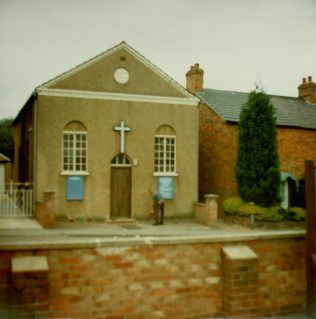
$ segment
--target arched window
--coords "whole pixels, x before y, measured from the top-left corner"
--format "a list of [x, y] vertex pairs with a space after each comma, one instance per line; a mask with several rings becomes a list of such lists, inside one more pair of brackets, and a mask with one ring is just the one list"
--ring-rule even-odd
[[80, 122], [76, 121], [72, 121], [65, 126], [63, 133], [63, 173], [74, 174], [80, 174], [87, 173], [87, 167], [88, 145], [88, 135], [86, 127]]
[[111, 166], [127, 167], [131, 166], [131, 162], [129, 158], [125, 155], [123, 154], [119, 154], [113, 158], [111, 162]]
[[167, 125], [163, 125], [158, 128], [155, 135], [155, 145], [154, 168], [154, 174], [158, 176], [169, 175], [176, 175], [176, 134], [173, 128]]

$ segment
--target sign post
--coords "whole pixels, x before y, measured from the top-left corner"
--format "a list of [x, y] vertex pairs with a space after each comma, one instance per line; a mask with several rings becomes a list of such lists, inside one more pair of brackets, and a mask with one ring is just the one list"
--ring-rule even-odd
[[307, 313], [309, 317], [316, 318], [316, 262], [316, 210], [315, 199], [316, 195], [315, 190], [315, 171], [314, 162], [307, 160], [305, 163], [306, 185], [306, 231], [307, 245], [306, 254], [307, 296]]

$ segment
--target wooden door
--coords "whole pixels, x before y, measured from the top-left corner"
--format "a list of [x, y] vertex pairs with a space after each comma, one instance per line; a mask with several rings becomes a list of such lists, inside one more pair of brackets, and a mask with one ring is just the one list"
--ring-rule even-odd
[[131, 167], [112, 167], [111, 170], [111, 218], [130, 218], [131, 202]]

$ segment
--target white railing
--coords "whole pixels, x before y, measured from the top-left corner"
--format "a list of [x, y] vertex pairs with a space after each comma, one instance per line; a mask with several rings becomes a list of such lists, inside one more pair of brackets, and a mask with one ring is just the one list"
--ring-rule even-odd
[[0, 188], [0, 217], [33, 217], [33, 189], [32, 184], [26, 183], [12, 183], [4, 185], [2, 184]]

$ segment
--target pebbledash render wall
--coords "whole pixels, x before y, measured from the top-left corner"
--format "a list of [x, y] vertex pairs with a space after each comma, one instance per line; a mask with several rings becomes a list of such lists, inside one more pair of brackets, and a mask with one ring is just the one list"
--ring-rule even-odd
[[[305, 236], [302, 231], [285, 234], [240, 236], [220, 238], [176, 238], [111, 239], [99, 239], [98, 245], [93, 239], [77, 240], [67, 244], [37, 244], [38, 249], [26, 244], [3, 247], [0, 256], [1, 278], [0, 287], [2, 296], [6, 296], [3, 309], [10, 309], [11, 313], [21, 318], [29, 314], [42, 318], [146, 319], [155, 318], [199, 318], [206, 316], [211, 318], [228, 317], [240, 318], [278, 314], [288, 314], [304, 311], [306, 300], [305, 249]], [[23, 271], [15, 264], [26, 256], [32, 256], [39, 266], [43, 258], [47, 261], [42, 269], [37, 268], [32, 272]]]
[[[154, 164], [154, 139], [157, 129], [164, 124], [170, 126], [176, 131], [177, 147], [177, 170], [178, 176], [174, 176], [174, 200], [166, 200], [166, 215], [168, 216], [192, 214], [193, 204], [197, 197], [197, 165], [198, 114], [197, 107], [182, 105], [171, 105], [167, 104], [157, 105], [150, 103], [139, 103], [119, 101], [79, 100], [70, 100], [66, 98], [39, 96], [38, 100], [41, 107], [38, 112], [39, 123], [38, 130], [37, 183], [37, 201], [42, 202], [45, 191], [55, 191], [55, 214], [68, 216], [68, 218], [85, 217], [110, 217], [111, 179], [111, 161], [119, 151], [119, 134], [113, 130], [114, 126], [119, 124], [122, 114], [126, 124], [132, 129], [126, 136], [126, 153], [133, 160], [137, 159], [137, 165], [132, 165], [131, 198], [131, 218], [143, 218], [148, 216], [148, 212], [151, 206], [151, 198], [148, 193], [148, 189], [157, 189], [157, 177], [153, 176]], [[87, 128], [89, 144], [88, 149], [89, 158], [88, 163], [89, 175], [85, 176], [84, 201], [66, 201], [66, 176], [61, 174], [61, 163], [62, 153], [61, 140], [64, 127], [74, 118], [84, 124]], [[185, 161], [178, 160], [185, 157]]]
[[[231, 196], [237, 195], [237, 186], [235, 176], [234, 165], [237, 155], [238, 133], [238, 124], [228, 123], [223, 120], [212, 110], [206, 105], [202, 103], [199, 107], [200, 113], [199, 157], [199, 192], [201, 201], [203, 194], [212, 193], [217, 193], [220, 197], [220, 201]], [[290, 172], [299, 177], [304, 175], [304, 165], [305, 159], [316, 160], [316, 131], [312, 130], [295, 128], [282, 127], [278, 126], [277, 136], [280, 160], [280, 170], [286, 172]]]

